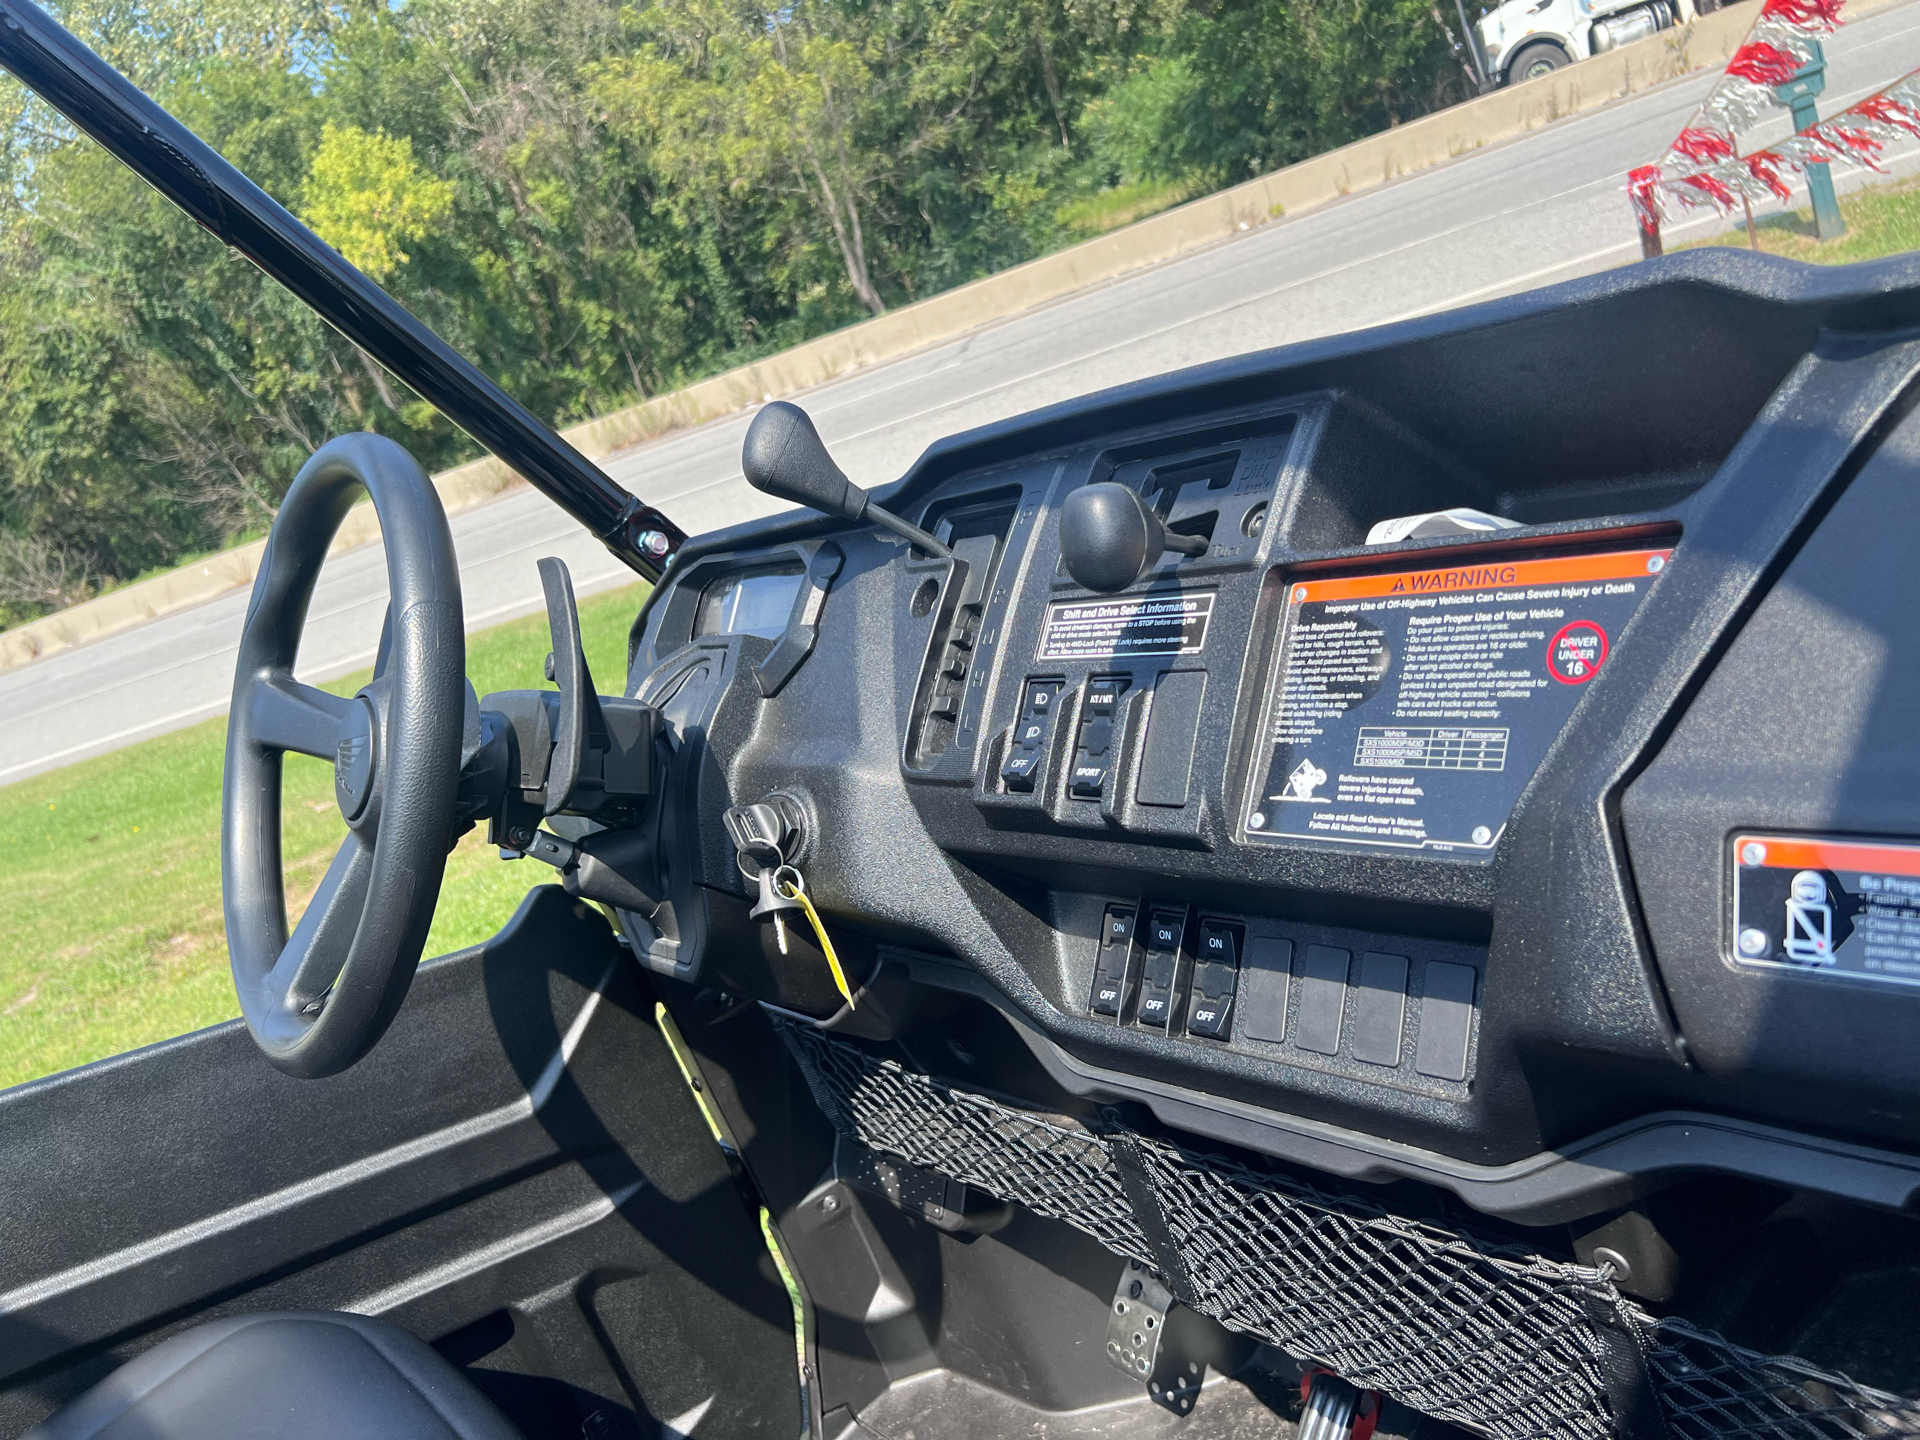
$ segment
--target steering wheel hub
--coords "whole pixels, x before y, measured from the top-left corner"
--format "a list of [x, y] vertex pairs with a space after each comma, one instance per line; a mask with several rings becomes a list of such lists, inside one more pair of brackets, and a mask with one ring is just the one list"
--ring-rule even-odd
[[351, 704], [341, 723], [335, 750], [335, 784], [336, 800], [342, 817], [350, 824], [359, 820], [373, 791], [376, 762], [376, 726], [372, 707], [364, 696], [358, 696]]

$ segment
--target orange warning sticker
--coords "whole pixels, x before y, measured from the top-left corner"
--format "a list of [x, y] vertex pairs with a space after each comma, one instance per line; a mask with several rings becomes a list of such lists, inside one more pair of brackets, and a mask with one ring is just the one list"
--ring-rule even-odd
[[1522, 601], [1532, 598], [1526, 592], [1531, 589], [1640, 580], [1661, 572], [1672, 553], [1671, 549], [1649, 549], [1526, 560], [1492, 561], [1453, 567], [1293, 582], [1289, 596], [1291, 603], [1320, 602], [1395, 596], [1485, 593], [1487, 601]]
[[1673, 554], [1663, 548], [1506, 560], [1389, 573], [1291, 581], [1264, 724], [1265, 760], [1257, 760], [1240, 833], [1244, 844], [1317, 843], [1486, 857], [1494, 852], [1521, 791], [1594, 679], [1610, 664], [1622, 632]]

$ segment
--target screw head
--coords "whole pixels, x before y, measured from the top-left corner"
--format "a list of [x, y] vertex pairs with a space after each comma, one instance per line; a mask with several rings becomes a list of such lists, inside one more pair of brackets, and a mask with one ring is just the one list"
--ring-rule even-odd
[[837, 1210], [839, 1206], [839, 1198], [835, 1195], [830, 1193], [821, 1197], [818, 1208], [824, 1213], [831, 1213]]

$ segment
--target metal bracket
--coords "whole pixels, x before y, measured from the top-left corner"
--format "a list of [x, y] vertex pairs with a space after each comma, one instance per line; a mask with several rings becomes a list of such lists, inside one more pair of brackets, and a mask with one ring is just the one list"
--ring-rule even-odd
[[1121, 1274], [1108, 1315], [1106, 1351], [1109, 1362], [1135, 1380], [1144, 1383], [1153, 1402], [1181, 1417], [1192, 1412], [1200, 1394], [1209, 1360], [1216, 1360], [1198, 1328], [1208, 1324], [1190, 1311], [1179, 1309], [1165, 1282], [1152, 1268], [1132, 1259]]
[[1138, 1260], [1130, 1260], [1120, 1276], [1108, 1317], [1106, 1351], [1109, 1362], [1144, 1384], [1154, 1374], [1169, 1308], [1174, 1299], [1159, 1278]]

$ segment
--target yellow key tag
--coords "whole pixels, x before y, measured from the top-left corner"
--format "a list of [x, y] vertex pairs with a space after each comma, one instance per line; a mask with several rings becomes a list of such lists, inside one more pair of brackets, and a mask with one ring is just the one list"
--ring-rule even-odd
[[830, 968], [836, 987], [851, 1009], [857, 1007], [850, 985], [820, 917], [805, 889], [804, 878], [797, 869], [789, 865], [783, 865], [775, 873], [774, 886], [784, 898], [798, 902], [811, 925]]

